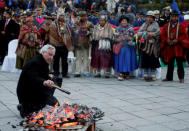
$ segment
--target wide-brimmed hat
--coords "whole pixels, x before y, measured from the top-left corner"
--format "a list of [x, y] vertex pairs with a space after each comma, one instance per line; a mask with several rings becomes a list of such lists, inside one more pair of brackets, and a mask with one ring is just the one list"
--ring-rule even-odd
[[179, 15], [179, 12], [175, 9], [171, 11], [171, 15]]
[[154, 10], [154, 15], [159, 15], [160, 13], [160, 11], [158, 10]]
[[167, 10], [171, 11], [171, 7], [169, 6], [165, 7], [162, 9]]
[[150, 16], [154, 17], [154, 12], [152, 11], [148, 11], [146, 15], [146, 16]]
[[120, 24], [122, 20], [126, 19], [129, 24], [129, 18], [127, 16], [123, 15], [122, 15], [119, 20], [119, 22]]
[[51, 15], [44, 15], [44, 17], [43, 15], [44, 19], [53, 19]]
[[39, 7], [34, 10], [36, 11], [42, 11], [42, 8]]
[[52, 16], [56, 16], [57, 15], [56, 12], [52, 12], [51, 14]]
[[26, 22], [30, 22], [31, 20], [31, 22], [35, 20], [32, 18], [34, 17], [30, 16], [26, 18]]
[[86, 16], [87, 14], [87, 12], [85, 11], [80, 11], [79, 14], [79, 16]]

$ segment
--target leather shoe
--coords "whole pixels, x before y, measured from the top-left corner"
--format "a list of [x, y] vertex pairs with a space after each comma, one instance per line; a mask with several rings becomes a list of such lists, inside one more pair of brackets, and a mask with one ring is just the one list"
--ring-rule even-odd
[[170, 80], [166, 78], [162, 80], [163, 82], [172, 81], [174, 80]]
[[81, 77], [81, 75], [79, 74], [75, 74], [74, 77]]
[[63, 78], [69, 78], [71, 77], [67, 75], [63, 75]]
[[98, 78], [102, 77], [101, 76], [100, 74], [97, 74], [93, 77]]
[[105, 75], [105, 78], [110, 78], [110, 75]]
[[184, 79], [180, 79], [180, 83], [184, 83]]
[[151, 82], [153, 80], [149, 77], [144, 77], [144, 80], [147, 82]]
[[20, 112], [20, 116], [23, 118], [27, 116], [26, 115], [24, 112], [24, 109], [22, 104], [18, 104], [17, 107], [18, 111]]

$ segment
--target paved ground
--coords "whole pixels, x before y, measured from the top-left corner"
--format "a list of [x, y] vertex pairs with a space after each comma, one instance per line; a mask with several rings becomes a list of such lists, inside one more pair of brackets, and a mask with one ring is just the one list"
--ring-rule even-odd
[[[126, 80], [122, 82], [117, 81], [115, 78], [106, 79], [104, 78], [96, 79], [98, 78], [78, 78], [64, 79], [63, 87], [73, 93], [69, 96], [59, 91], [56, 91], [55, 95], [61, 103], [66, 102], [74, 103], [75, 102], [88, 105], [89, 106], [97, 106], [105, 112], [105, 116], [103, 120], [99, 121], [97, 124], [97, 129], [104, 131], [189, 131], [189, 73], [189, 68], [185, 68], [186, 76], [184, 85], [179, 83], [175, 72], [175, 82], [168, 82], [164, 83], [159, 80], [155, 82], [151, 82], [147, 83], [141, 80], [131, 79], [133, 80]], [[22, 127], [17, 126], [22, 119], [20, 117], [18, 112], [16, 108], [18, 101], [16, 95], [16, 88], [19, 74], [11, 73], [6, 73], [0, 72], [0, 131], [14, 131], [22, 130]], [[162, 73], [164, 78], [166, 68], [164, 68]]]

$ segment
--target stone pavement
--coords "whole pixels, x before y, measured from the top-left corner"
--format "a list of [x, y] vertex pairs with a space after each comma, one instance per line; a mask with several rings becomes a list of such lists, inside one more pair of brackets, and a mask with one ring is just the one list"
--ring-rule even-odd
[[[186, 73], [185, 80], [185, 84], [179, 84], [177, 76], [175, 71], [174, 77], [175, 75], [174, 82], [166, 82], [164, 83], [159, 80], [154, 82], [145, 82], [141, 80], [134, 79], [128, 80], [121, 82], [114, 78], [107, 79], [103, 78], [76, 78], [64, 79], [63, 85], [62, 87], [68, 90], [73, 94], [67, 95], [57, 90], [55, 93], [55, 95], [61, 103], [65, 102], [86, 104], [90, 107], [95, 106], [99, 108], [105, 112], [105, 116], [103, 120], [97, 122], [97, 130], [104, 131], [189, 131], [189, 72], [189, 68], [185, 68]], [[12, 73], [8, 73], [0, 72], [0, 131], [20, 131], [24, 129], [22, 127], [18, 126], [20, 121], [22, 120], [16, 108], [18, 102], [16, 94], [16, 88], [19, 74]], [[164, 67], [162, 74], [164, 79], [166, 69]]]

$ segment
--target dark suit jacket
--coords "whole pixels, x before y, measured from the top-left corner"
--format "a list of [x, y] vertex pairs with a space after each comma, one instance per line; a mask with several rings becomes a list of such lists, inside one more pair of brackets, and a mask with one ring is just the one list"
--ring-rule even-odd
[[[20, 25], [16, 23], [16, 22], [11, 19], [6, 27], [5, 32], [5, 37], [8, 43], [12, 40], [14, 39], [18, 39], [18, 37], [20, 29]], [[5, 22], [6, 22], [5, 20], [4, 24], [5, 26]], [[4, 30], [4, 27], [3, 28]]]
[[[6, 25], [6, 29], [5, 26], [5, 24], [6, 20], [2, 20], [0, 23], [0, 32], [1, 34], [0, 35], [2, 36], [0, 40], [1, 42], [1, 47], [5, 50], [7, 51], [8, 49], [8, 44], [11, 40], [16, 39], [18, 39], [18, 37], [20, 30], [20, 25], [15, 22], [16, 21], [10, 20], [7, 26]], [[4, 36], [1, 32], [4, 31], [5, 31], [5, 32]], [[3, 29], [5, 28], [5, 30]]]
[[50, 88], [43, 85], [43, 82], [49, 78], [49, 70], [48, 66], [49, 66], [45, 61], [42, 55], [41, 54], [37, 56], [28, 61], [23, 68], [22, 73], [21, 73], [17, 88], [17, 94], [19, 101], [19, 103], [24, 104], [44, 104], [48, 98], [49, 97], [53, 96], [54, 90], [53, 88]]

